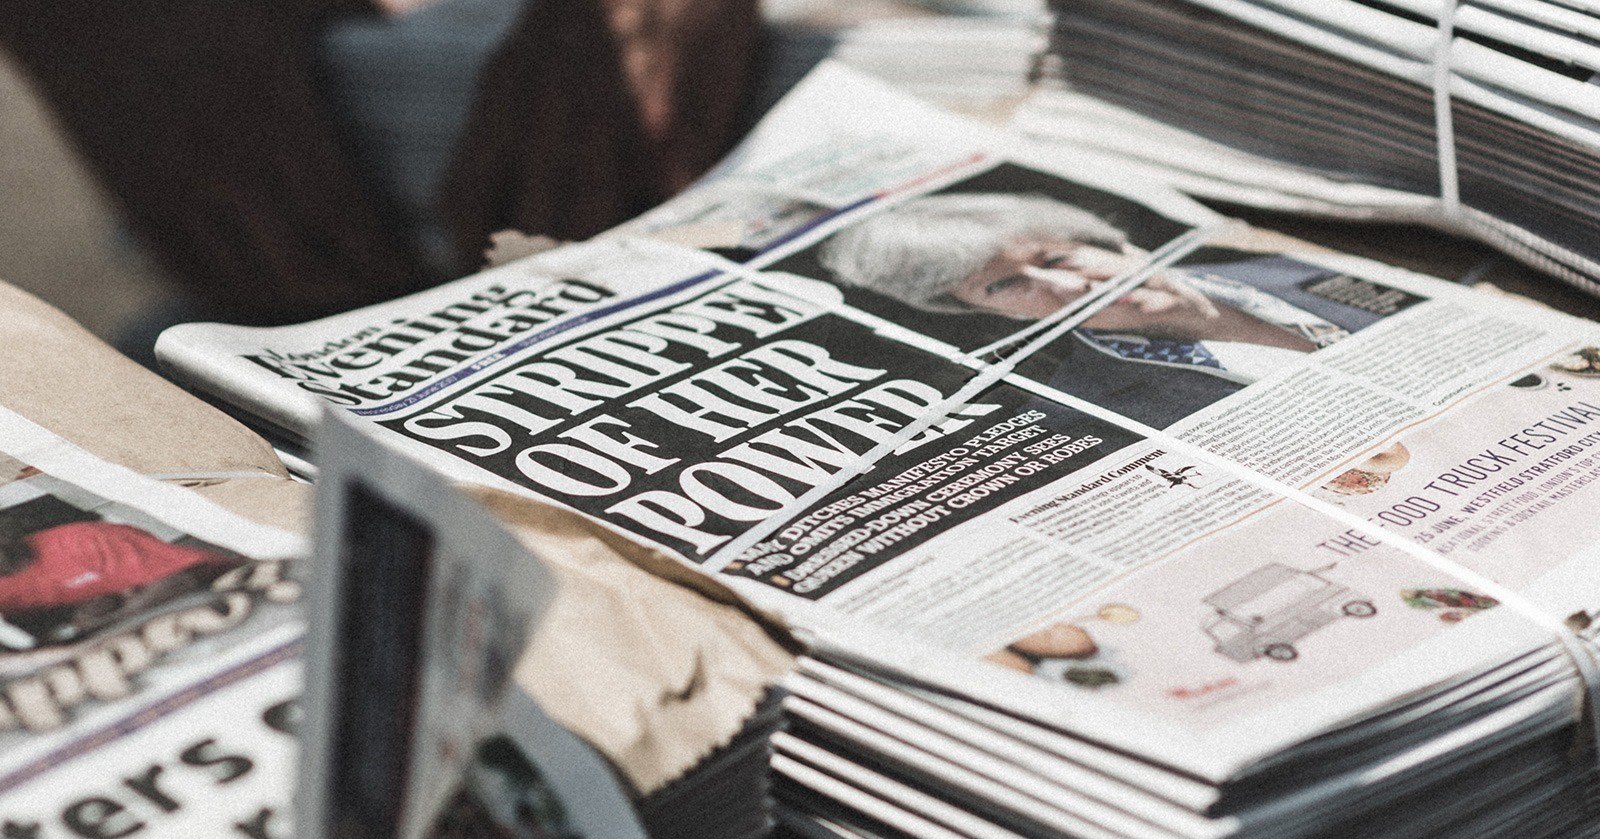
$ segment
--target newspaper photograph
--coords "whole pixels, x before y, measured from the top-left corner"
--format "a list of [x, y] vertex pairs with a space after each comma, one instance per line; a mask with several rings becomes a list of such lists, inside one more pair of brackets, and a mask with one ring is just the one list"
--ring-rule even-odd
[[[847, 304], [966, 352], [1003, 342], [1018, 330], [1072, 306], [1098, 287], [1143, 266], [1151, 253], [1165, 248], [1194, 227], [1164, 216], [1138, 201], [1008, 162], [939, 189], [906, 200], [836, 232], [815, 245], [764, 266], [764, 270], [793, 273], [834, 283], [844, 289]], [[1148, 291], [1134, 291], [1097, 317], [1103, 322], [1122, 309], [1142, 311], [1156, 305]]]
[[148, 480], [94, 457], [7, 410], [0, 413], [0, 663], [0, 786], [11, 787], [60, 774], [73, 760], [94, 749], [125, 720], [155, 707], [183, 708], [197, 683], [227, 682], [235, 668], [276, 655], [295, 644], [303, 629], [297, 606], [302, 590], [293, 574], [301, 542], [288, 534], [244, 521], [179, 488]]
[[1281, 254], [1258, 254], [1208, 246], [1189, 254], [1024, 363], [1019, 372], [1053, 388], [1156, 428], [1167, 428], [1257, 382], [1299, 368], [1305, 357], [1339, 342], [1422, 301], [1417, 294]]

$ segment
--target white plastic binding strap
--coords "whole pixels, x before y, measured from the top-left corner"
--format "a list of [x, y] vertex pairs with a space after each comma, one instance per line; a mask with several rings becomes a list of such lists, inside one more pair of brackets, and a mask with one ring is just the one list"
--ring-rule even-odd
[[[1025, 331], [1027, 343], [998, 363], [980, 366], [975, 354], [969, 354], [957, 362], [979, 366], [976, 375], [949, 397], [932, 406], [919, 418], [847, 464], [824, 481], [736, 537], [705, 559], [701, 566], [709, 573], [720, 572], [748, 550], [795, 518], [873, 467], [877, 462], [996, 385], [1022, 361], [1132, 290], [1153, 274], [1196, 249], [1214, 234], [1218, 228], [1204, 228], [1191, 231], [1160, 250], [1140, 269], [1111, 281], [1082, 306], [1064, 308]], [[1218, 227], [1234, 227], [1227, 223]]]
[[156, 480], [174, 482], [235, 480], [244, 479], [266, 479], [283, 480], [282, 476], [259, 470], [226, 470], [224, 471], [210, 471], [167, 473], [145, 473], [144, 477]]
[[[1374, 541], [1393, 548], [1497, 600], [1499, 604], [1553, 635], [1574, 667], [1581, 682], [1574, 702], [1575, 752], [1586, 753], [1600, 760], [1600, 659], [1593, 644], [1519, 592], [1378, 525], [1308, 493], [1149, 426], [1088, 403], [1069, 406], [1139, 434], [1173, 453], [1180, 453], [1231, 474], [1235, 478], [1323, 514]], [[702, 568], [711, 573], [723, 571], [733, 561], [796, 518], [871, 469], [875, 463], [994, 386], [1013, 371], [1019, 363], [1080, 324], [1156, 272], [1172, 264], [1221, 232], [1222, 226], [1194, 231], [1161, 251], [1140, 270], [1112, 282], [1086, 306], [1057, 313], [1040, 325], [1049, 327], [1033, 331], [1024, 346], [1000, 362], [980, 368], [977, 374], [948, 398], [929, 408], [923, 416], [843, 467], [825, 481], [733, 539], [706, 559]], [[976, 362], [970, 355], [963, 361]]]
[[1453, 66], [1452, 62], [1455, 21], [1460, 0], [1441, 0], [1442, 4], [1438, 15], [1437, 32], [1432, 59], [1432, 82], [1434, 101], [1440, 206], [1446, 217], [1453, 220], [1459, 216], [1461, 211], [1458, 170], [1453, 122], [1452, 99]]
[[1553, 635], [1574, 667], [1581, 682], [1574, 703], [1575, 751], [1600, 758], [1600, 729], [1597, 725], [1596, 710], [1600, 708], [1600, 659], [1593, 644], [1579, 635], [1561, 619], [1555, 617], [1520, 593], [1411, 540], [1300, 489], [1263, 474], [1162, 431], [1095, 406], [1082, 406], [1081, 410], [1144, 435], [1169, 451], [1183, 454], [1221, 469], [1240, 480], [1321, 513], [1372, 540], [1393, 548], [1458, 580], [1467, 586], [1496, 599], [1503, 606]]
[[[1519, 593], [1434, 552], [1291, 487], [1283, 486], [1280, 491], [1343, 521], [1475, 587], [1556, 636], [1583, 683], [1583, 690], [1576, 694], [1577, 745], [1592, 750], [1593, 759], [1600, 761], [1600, 664], [1595, 647], [1560, 620], [1548, 614]], [[1453, 45], [1460, 0], [1441, 0], [1432, 59], [1432, 83], [1434, 103], [1440, 208], [1447, 220], [1458, 220], [1462, 213], [1458, 162], [1453, 119]]]

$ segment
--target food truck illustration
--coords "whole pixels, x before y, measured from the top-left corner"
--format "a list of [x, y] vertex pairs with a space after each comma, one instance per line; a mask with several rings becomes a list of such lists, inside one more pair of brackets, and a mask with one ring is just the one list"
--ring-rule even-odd
[[1372, 602], [1342, 585], [1320, 575], [1332, 565], [1306, 571], [1275, 562], [1263, 565], [1206, 597], [1203, 602], [1215, 611], [1215, 616], [1205, 625], [1205, 632], [1214, 640], [1216, 652], [1241, 663], [1247, 663], [1262, 657], [1281, 662], [1293, 661], [1299, 656], [1295, 642], [1344, 617], [1365, 618], [1374, 616], [1378, 611]]

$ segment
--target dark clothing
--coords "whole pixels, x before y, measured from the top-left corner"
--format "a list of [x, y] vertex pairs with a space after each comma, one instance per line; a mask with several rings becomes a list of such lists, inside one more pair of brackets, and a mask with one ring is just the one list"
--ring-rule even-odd
[[382, 206], [359, 182], [321, 105], [309, 68], [307, 31], [333, 15], [366, 11], [364, 2], [227, 3], [181, 0], [127, 4], [60, 0], [10, 0], [0, 5], [0, 37], [40, 89], [89, 165], [123, 210], [126, 222], [164, 270], [209, 308], [250, 321], [297, 320], [403, 294], [426, 286], [419, 263], [386, 223]]
[[1242, 389], [1243, 384], [1200, 371], [1152, 365], [1117, 358], [1095, 348], [1075, 334], [1069, 334], [1050, 349], [1059, 362], [1048, 383], [1051, 387], [1153, 427], [1164, 428]]
[[526, 4], [544, 0], [447, 0], [424, 6], [402, 17], [360, 16], [334, 21], [321, 29], [316, 50], [319, 85], [330, 104], [328, 108], [364, 180], [390, 198], [408, 238], [417, 243], [431, 266], [442, 273], [455, 266], [434, 203], [444, 170], [453, 155], [475, 95], [481, 69], [522, 15]]
[[[439, 208], [456, 252], [477, 266], [489, 233], [508, 227], [561, 239], [584, 239], [643, 212], [667, 197], [667, 190], [649, 153], [602, 10], [594, 3], [553, 0], [531, 4], [483, 69], [478, 94], [440, 193]], [[580, 136], [549, 128], [594, 127]], [[586, 57], [575, 64], [573, 55]]]
[[16, 612], [76, 605], [105, 595], [122, 594], [195, 567], [229, 564], [230, 558], [209, 549], [168, 543], [135, 526], [103, 521], [86, 521], [60, 525], [27, 536], [26, 542], [33, 561], [18, 571], [0, 577], [0, 611], [8, 615]]
[[661, 4], [656, 13], [684, 19], [662, 24], [673, 36], [674, 60], [653, 67], [652, 80], [670, 91], [654, 103], [656, 124], [647, 125], [628, 83], [623, 57], [600, 0], [543, 0], [530, 4], [480, 74], [478, 94], [440, 192], [438, 207], [458, 253], [470, 255], [476, 268], [487, 234], [506, 227], [561, 239], [585, 239], [654, 207], [710, 169], [730, 147], [739, 129], [740, 111], [752, 89], [761, 22], [757, 2]]
[[[431, 273], [407, 234], [411, 227], [366, 173], [339, 129], [315, 62], [316, 33], [336, 17], [375, 13], [367, 0], [293, 0], [270, 3], [198, 2], [194, 0], [118, 3], [65, 0], [8, 0], [0, 5], [0, 39], [32, 77], [89, 164], [124, 212], [127, 224], [158, 262], [213, 318], [250, 323], [296, 322], [404, 295], [450, 277]], [[665, 199], [669, 183], [645, 134], [600, 0], [553, 0], [528, 4], [484, 69], [454, 157], [440, 187], [440, 217], [454, 251], [454, 276], [479, 268], [488, 234], [506, 227], [568, 239], [587, 238]], [[697, 136], [713, 149], [732, 126], [715, 120]], [[734, 68], [754, 57], [734, 48], [726, 59]], [[728, 21], [728, 27], [754, 27], [754, 18]]]
[[1315, 293], [1309, 288], [1316, 280], [1337, 275], [1337, 271], [1282, 256], [1271, 256], [1230, 263], [1180, 265], [1181, 272], [1198, 276], [1213, 275], [1243, 283], [1354, 334], [1381, 319], [1380, 314]]
[[[1121, 358], [1098, 349], [1076, 334], [1068, 334], [1047, 350], [1056, 365], [1047, 383], [1054, 388], [1156, 428], [1165, 428], [1246, 387], [1242, 384], [1198, 368], [1188, 369]], [[1244, 283], [1353, 333], [1381, 319], [1372, 312], [1318, 295], [1305, 288], [1315, 280], [1336, 275], [1336, 271], [1283, 257], [1274, 256], [1232, 263], [1179, 266], [1182, 272], [1197, 276], [1212, 275]]]

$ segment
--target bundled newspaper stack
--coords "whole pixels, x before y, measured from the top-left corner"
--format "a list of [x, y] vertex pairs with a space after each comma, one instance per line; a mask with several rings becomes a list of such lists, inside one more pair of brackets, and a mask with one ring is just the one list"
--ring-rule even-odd
[[384, 449], [348, 419], [328, 421], [319, 441], [317, 560], [312, 606], [297, 835], [317, 839], [467, 839], [486, 836], [637, 839], [756, 839], [773, 828], [765, 764], [779, 713], [768, 688], [793, 659], [763, 623], [731, 603], [727, 591], [696, 577], [689, 586], [651, 575], [648, 552], [615, 544], [596, 528], [530, 500], [481, 491], [474, 499], [404, 456]]
[[788, 819], [804, 835], [834, 837], [897, 835], [948, 837], [1078, 836], [1085, 837], [1323, 836], [1328, 837], [1560, 837], [1593, 835], [1595, 773], [1572, 758], [1584, 735], [1572, 725], [1570, 696], [1554, 687], [1556, 667], [1519, 664], [1442, 694], [1406, 703], [1360, 725], [1280, 753], [1221, 785], [1195, 778], [1186, 771], [1016, 719], [984, 705], [808, 659], [791, 683], [792, 731], [777, 735], [775, 764]]
[[1055, 2], [1051, 44], [1041, 69], [1066, 83], [1069, 90], [1040, 100], [1022, 120], [1023, 129], [1093, 152], [1104, 152], [1199, 195], [1272, 208], [1359, 218], [1423, 221], [1475, 236], [1592, 292], [1600, 286], [1600, 151], [1600, 9], [1589, 3], [1546, 0], [1467, 0], [1463, 2], [1335, 0], [1066, 0]]
[[[770, 687], [792, 664], [791, 641], [718, 584], [567, 511], [483, 490], [474, 500], [348, 429], [325, 448], [321, 528], [332, 537], [323, 554], [305, 562], [311, 487], [292, 480], [265, 442], [228, 417], [117, 353], [47, 304], [0, 283], [7, 330], [0, 337], [0, 810], [0, 834], [9, 837], [317, 837], [331, 828], [296, 803], [296, 792], [349, 819], [336, 835], [454, 839], [471, 836], [754, 837], [771, 829], [767, 750], [780, 714]], [[306, 600], [330, 612], [310, 620], [329, 644], [305, 658]], [[345, 680], [330, 649], [366, 668]], [[345, 761], [304, 781], [331, 750]], [[298, 748], [305, 725], [323, 726], [308, 750]], [[303, 670], [312, 673], [312, 705], [302, 703]], [[407, 535], [434, 540], [437, 557]]]
[[680, 575], [712, 578], [786, 620], [810, 644], [784, 702], [793, 731], [774, 738], [778, 793], [793, 828], [814, 836], [1269, 836], [1570, 835], [1595, 828], [1591, 703], [1597, 671], [1587, 635], [1600, 595], [1600, 325], [1300, 243], [1227, 220], [1182, 195], [1063, 151], [938, 112], [853, 71], [824, 64], [765, 120], [710, 181], [594, 241], [562, 246], [409, 298], [302, 325], [267, 329], [191, 323], [164, 334], [156, 350], [173, 373], [286, 444], [304, 443], [330, 404], [377, 440], [452, 478], [578, 510], [617, 536], [654, 547]]

